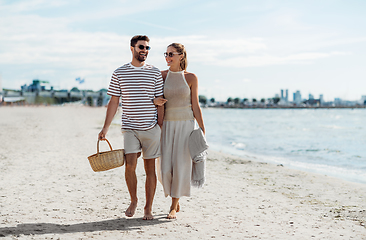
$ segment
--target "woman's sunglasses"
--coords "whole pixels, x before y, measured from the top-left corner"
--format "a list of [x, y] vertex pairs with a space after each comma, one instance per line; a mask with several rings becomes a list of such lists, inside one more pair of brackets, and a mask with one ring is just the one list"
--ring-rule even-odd
[[164, 54], [165, 57], [169, 57], [167, 56], [172, 57], [175, 55], [180, 55], [183, 53], [178, 53], [174, 52], [176, 53], [171, 52], [167, 53], [166, 51]]
[[142, 50], [145, 48], [147, 49], [145, 50], [149, 50], [152, 48], [149, 46], [139, 45], [138, 48]]

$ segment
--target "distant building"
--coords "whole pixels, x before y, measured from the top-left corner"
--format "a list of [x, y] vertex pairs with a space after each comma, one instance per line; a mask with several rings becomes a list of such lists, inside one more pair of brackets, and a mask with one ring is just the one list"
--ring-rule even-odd
[[335, 106], [339, 106], [342, 105], [342, 99], [340, 98], [335, 98], [334, 100], [334, 104]]
[[306, 105], [313, 106], [318, 106], [316, 107], [320, 106], [320, 99], [316, 99], [312, 98], [311, 100], [310, 98], [304, 102]]
[[321, 94], [319, 95], [320, 105], [322, 105], [324, 103], [324, 99], [323, 94]]
[[301, 104], [302, 100], [301, 98], [301, 94], [300, 91], [295, 91], [297, 92], [293, 93], [293, 102], [297, 105]]
[[[366, 105], [366, 95], [363, 95], [361, 98], [361, 103], [364, 105]], [[1, 90], [1, 89], [0, 88], [0, 90]]]
[[310, 94], [309, 95], [309, 100], [314, 99], [314, 95]]
[[285, 93], [286, 92], [285, 96], [284, 94], [284, 90], [282, 89], [281, 89], [281, 101], [288, 102], [288, 89], [286, 89]]
[[33, 80], [32, 84], [28, 85], [25, 85], [21, 86], [21, 90], [24, 92], [38, 92], [50, 90], [53, 90], [53, 87], [49, 85], [49, 82], [47, 81], [43, 81], [36, 79], [34, 80]]
[[284, 91], [282, 88], [281, 90], [281, 94], [280, 101], [277, 103], [280, 105], [288, 105], [288, 89], [285, 90], [285, 93], [286, 93], [284, 96]]

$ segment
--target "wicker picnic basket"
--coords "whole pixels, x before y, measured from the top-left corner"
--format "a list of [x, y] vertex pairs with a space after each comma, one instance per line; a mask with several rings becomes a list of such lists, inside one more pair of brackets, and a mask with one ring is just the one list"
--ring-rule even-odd
[[98, 140], [97, 145], [97, 153], [90, 156], [88, 158], [91, 167], [95, 172], [104, 171], [123, 166], [124, 162], [124, 151], [123, 149], [113, 150], [111, 145], [107, 139], [106, 140], [110, 148], [110, 151], [100, 152], [99, 151], [99, 144], [100, 140]]

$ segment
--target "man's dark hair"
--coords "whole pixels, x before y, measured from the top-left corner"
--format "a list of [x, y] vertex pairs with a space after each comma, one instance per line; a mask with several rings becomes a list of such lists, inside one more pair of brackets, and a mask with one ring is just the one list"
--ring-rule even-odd
[[138, 35], [134, 36], [131, 40], [131, 46], [134, 47], [135, 47], [136, 43], [141, 40], [149, 42], [151, 40], [145, 35]]

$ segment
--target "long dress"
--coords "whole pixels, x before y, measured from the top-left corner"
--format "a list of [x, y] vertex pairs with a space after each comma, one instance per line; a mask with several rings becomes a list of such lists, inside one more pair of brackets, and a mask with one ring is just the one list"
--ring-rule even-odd
[[191, 102], [191, 92], [184, 75], [184, 71], [176, 72], [169, 71], [164, 84], [164, 97], [168, 100], [165, 104], [165, 110], [164, 121], [162, 129], [161, 144], [161, 157], [160, 162], [161, 180], [164, 190], [165, 196], [170, 196], [175, 198], [179, 198], [183, 196], [190, 196], [192, 165], [192, 161], [188, 146], [188, 140], [190, 134], [194, 128], [194, 117]]

